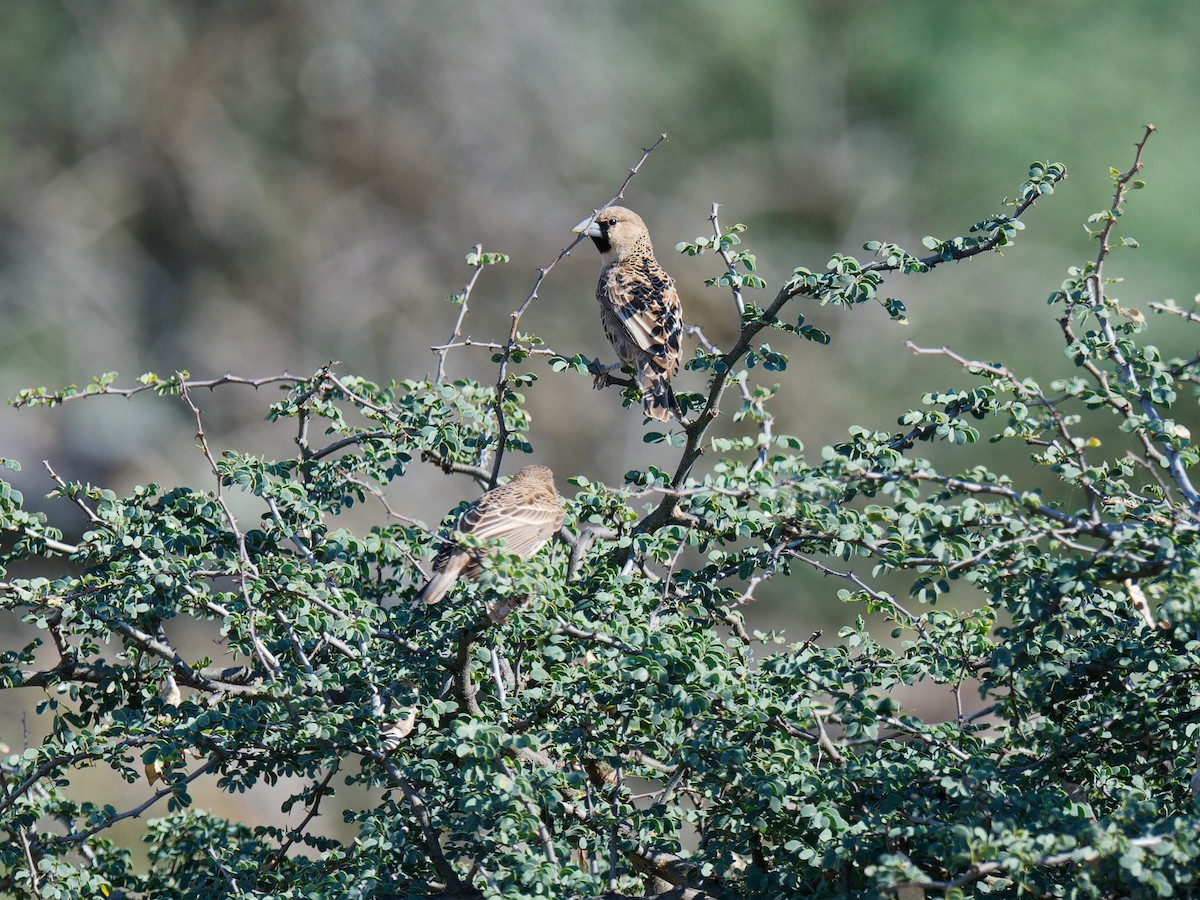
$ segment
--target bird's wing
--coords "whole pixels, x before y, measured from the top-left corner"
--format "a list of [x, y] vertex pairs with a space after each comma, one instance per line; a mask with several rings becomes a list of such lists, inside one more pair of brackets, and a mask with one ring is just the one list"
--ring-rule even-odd
[[662, 369], [673, 375], [677, 372], [680, 354], [682, 327], [681, 307], [674, 281], [653, 258], [647, 258], [630, 265], [613, 266], [608, 282], [608, 301], [631, 341], [645, 353], [651, 355]]
[[516, 489], [509, 491], [502, 488], [487, 495], [465, 511], [458, 525], [458, 530], [486, 541], [504, 540], [506, 551], [528, 559], [561, 528], [563, 517], [562, 509], [555, 497], [534, 495], [527, 491]]

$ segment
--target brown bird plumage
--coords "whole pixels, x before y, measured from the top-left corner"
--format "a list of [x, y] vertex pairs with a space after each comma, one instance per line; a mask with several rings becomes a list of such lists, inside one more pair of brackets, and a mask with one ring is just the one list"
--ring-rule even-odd
[[670, 381], [679, 368], [683, 322], [680, 300], [673, 280], [656, 260], [647, 227], [637, 214], [625, 208], [613, 206], [602, 209], [572, 230], [592, 238], [603, 259], [596, 293], [605, 333], [621, 361], [636, 370], [642, 390], [645, 416], [666, 422], [680, 411]]
[[[462, 513], [456, 525], [457, 531], [486, 541], [503, 540], [505, 550], [526, 559], [530, 558], [560, 530], [564, 517], [551, 470], [540, 464], [521, 468], [510, 481], [489, 491]], [[464, 549], [451, 539], [441, 545], [433, 564], [434, 573], [417, 597], [428, 604], [437, 603], [460, 577], [476, 578], [481, 568], [482, 557], [479, 551]]]

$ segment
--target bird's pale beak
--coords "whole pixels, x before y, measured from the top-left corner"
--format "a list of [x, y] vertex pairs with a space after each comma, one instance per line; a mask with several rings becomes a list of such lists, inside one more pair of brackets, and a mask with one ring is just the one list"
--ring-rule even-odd
[[602, 233], [598, 225], [595, 220], [595, 215], [584, 220], [570, 230], [575, 233], [579, 233], [594, 238], [601, 237]]

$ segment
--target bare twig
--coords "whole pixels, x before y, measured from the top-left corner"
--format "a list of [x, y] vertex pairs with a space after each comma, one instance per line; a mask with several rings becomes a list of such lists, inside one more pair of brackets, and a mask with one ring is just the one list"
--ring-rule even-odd
[[[471, 347], [499, 351], [505, 349], [505, 344], [491, 341], [482, 341], [469, 338], [462, 338], [446, 344], [432, 346], [430, 349], [436, 352], [465, 347]], [[555, 356], [559, 355], [550, 348], [526, 345], [518, 343], [514, 347], [525, 355]]]
[[731, 254], [722, 242], [722, 234], [718, 219], [719, 203], [713, 201], [709, 218], [713, 228], [713, 236], [714, 246], [726, 266], [728, 272], [732, 277], [730, 287], [739, 322], [741, 321], [745, 311], [745, 304], [738, 282], [739, 273]]
[[471, 253], [477, 260], [473, 267], [473, 271], [462, 291], [455, 298], [459, 305], [459, 312], [451, 334], [447, 341], [446, 345], [432, 348], [439, 358], [438, 366], [434, 381], [439, 384], [444, 380], [447, 352], [455, 343], [459, 339], [461, 328], [467, 314], [471, 292], [483, 270], [484, 266], [482, 259], [482, 244], [475, 244]]

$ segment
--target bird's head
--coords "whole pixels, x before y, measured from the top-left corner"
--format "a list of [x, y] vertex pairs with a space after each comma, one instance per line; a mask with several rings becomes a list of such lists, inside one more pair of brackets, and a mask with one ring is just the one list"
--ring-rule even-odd
[[520, 468], [513, 478], [513, 481], [520, 481], [539, 484], [554, 488], [554, 476], [552, 471], [549, 467], [541, 465], [530, 465]]
[[647, 229], [642, 219], [634, 212], [623, 207], [611, 206], [599, 210], [592, 216], [575, 226], [571, 231], [583, 234], [591, 238], [599, 251], [606, 259], [612, 258], [621, 259], [635, 249], [650, 250], [650, 241]]

